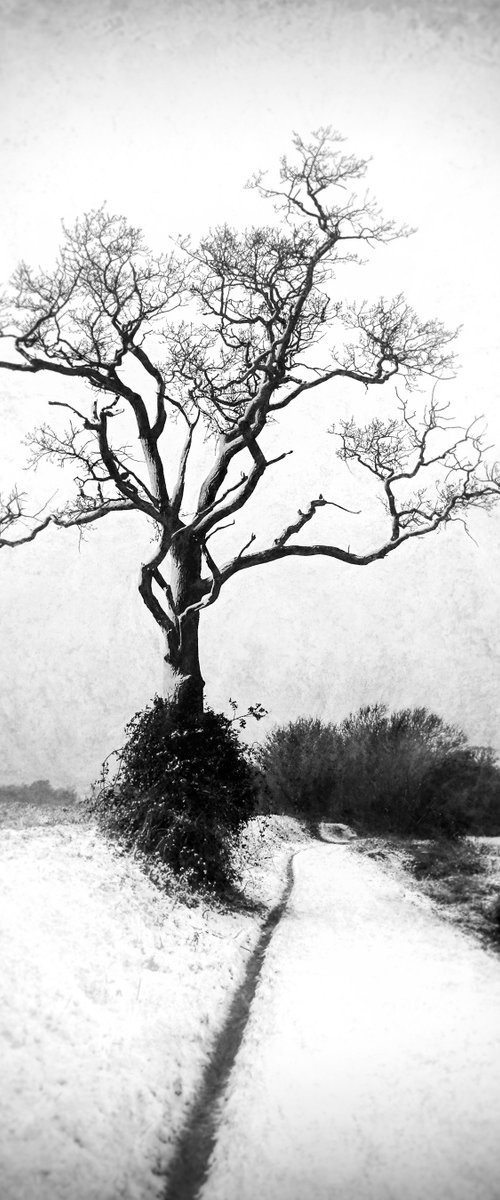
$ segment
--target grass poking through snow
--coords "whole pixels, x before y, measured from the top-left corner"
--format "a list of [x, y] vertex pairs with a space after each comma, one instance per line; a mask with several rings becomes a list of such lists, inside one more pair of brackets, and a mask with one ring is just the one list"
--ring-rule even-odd
[[413, 892], [431, 902], [449, 919], [477, 937], [486, 946], [500, 950], [500, 838], [422, 839], [385, 838], [361, 838], [357, 844], [360, 851], [377, 860], [380, 864], [398, 868], [399, 872], [403, 871]]

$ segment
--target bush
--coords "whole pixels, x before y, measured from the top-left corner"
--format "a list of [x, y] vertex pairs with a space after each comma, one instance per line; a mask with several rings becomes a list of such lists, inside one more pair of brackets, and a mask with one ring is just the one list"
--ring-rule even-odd
[[257, 753], [257, 760], [261, 773], [261, 808], [268, 807], [273, 813], [296, 817], [305, 815], [311, 823], [321, 818], [331, 808], [336, 778], [335, 732], [332, 726], [323, 724], [320, 720], [302, 718], [272, 732]]
[[127, 849], [137, 849], [151, 858], [160, 859], [193, 886], [203, 885], [221, 890], [231, 882], [231, 849], [238, 832], [255, 810], [256, 798], [255, 771], [231, 723], [225, 716], [208, 710], [198, 719], [180, 718], [166, 700], [156, 696], [150, 706], [135, 715], [127, 726], [127, 742], [118, 753], [119, 767], [112, 781], [105, 763], [101, 781], [93, 790], [89, 808], [107, 831], [116, 836]]
[[468, 746], [464, 733], [424, 708], [405, 709], [390, 714], [384, 704], [363, 707], [336, 726], [302, 719], [272, 733], [264, 744], [260, 757], [272, 811], [299, 814], [313, 821], [347, 822], [364, 833], [396, 833], [423, 837], [453, 837], [468, 833], [500, 833], [500, 773], [492, 751]]
[[390, 714], [385, 706], [380, 704], [361, 708], [358, 713], [350, 716], [339, 726], [341, 748], [339, 763], [338, 798], [343, 807], [345, 819], [352, 818], [370, 832], [389, 832], [427, 836], [460, 834], [465, 831], [460, 804], [454, 807], [452, 795], [446, 802], [441, 788], [433, 785], [433, 777], [439, 765], [443, 782], [448, 773], [456, 775], [454, 761], [465, 743], [465, 737], [461, 732], [424, 708], [406, 709]]

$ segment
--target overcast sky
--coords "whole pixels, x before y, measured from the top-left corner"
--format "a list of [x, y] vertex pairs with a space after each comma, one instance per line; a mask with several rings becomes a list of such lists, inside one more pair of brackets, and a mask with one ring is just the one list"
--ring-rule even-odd
[[[1, 78], [0, 278], [6, 278], [20, 257], [49, 265], [59, 243], [60, 223], [104, 201], [142, 227], [154, 248], [164, 248], [171, 233], [200, 232], [212, 223], [266, 220], [243, 185], [255, 168], [272, 166], [289, 145], [291, 133], [331, 123], [343, 132], [355, 154], [373, 158], [368, 181], [388, 214], [419, 229], [412, 239], [379, 251], [365, 271], [345, 281], [357, 296], [404, 291], [420, 313], [463, 327], [458, 346], [462, 369], [445, 395], [461, 418], [485, 412], [495, 453], [500, 457], [498, 293], [499, 73], [500, 18], [497, 3], [344, 3], [333, 0], [269, 3], [92, 0], [88, 4], [0, 0], [2, 19]], [[473, 741], [500, 745], [499, 513], [473, 515], [469, 539], [459, 526], [401, 551], [390, 560], [359, 571], [326, 561], [277, 564], [237, 578], [204, 621], [202, 649], [208, 701], [218, 708], [260, 700], [276, 722], [307, 713], [337, 720], [362, 703], [425, 704], [463, 726]], [[96, 531], [80, 549], [76, 536], [52, 533], [27, 548], [1, 554], [2, 666], [0, 709], [3, 724], [0, 783], [44, 777], [85, 787], [107, 752], [120, 742], [124, 722], [161, 687], [161, 652], [156, 630], [136, 594], [138, 563], [148, 544], [137, 522], [127, 517]], [[300, 450], [276, 483], [280, 503], [290, 515], [320, 491], [342, 486], [324, 430], [348, 401], [360, 420], [368, 419], [379, 399], [331, 392], [307, 429], [296, 429]], [[16, 478], [27, 491], [41, 485], [23, 472], [22, 434], [46, 416], [47, 385], [6, 375], [0, 379], [2, 491]], [[267, 496], [262, 518], [273, 530], [274, 500]]]

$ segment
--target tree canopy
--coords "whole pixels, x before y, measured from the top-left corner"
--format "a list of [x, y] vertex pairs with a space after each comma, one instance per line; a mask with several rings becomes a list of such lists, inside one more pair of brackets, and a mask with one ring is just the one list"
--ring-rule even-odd
[[[19, 264], [1, 304], [2, 370], [30, 375], [54, 373], [68, 381], [68, 400], [48, 402], [68, 413], [66, 425], [42, 423], [28, 436], [32, 464], [44, 458], [72, 468], [76, 490], [63, 506], [30, 516], [26, 499], [15, 489], [0, 506], [0, 546], [13, 548], [33, 539], [51, 525], [83, 528], [116, 512], [138, 511], [155, 524], [155, 551], [141, 568], [140, 591], [146, 607], [166, 635], [166, 656], [181, 675], [199, 670], [183, 653], [197, 638], [199, 612], [216, 600], [227, 581], [243, 570], [292, 556], [323, 556], [361, 567], [479, 506], [487, 507], [498, 497], [500, 470], [486, 462], [484, 440], [477, 420], [464, 429], [453, 424], [435, 385], [453, 376], [455, 335], [437, 320], [419, 318], [403, 296], [351, 303], [339, 297], [342, 272], [368, 251], [412, 232], [385, 219], [369, 193], [359, 191], [369, 164], [345, 152], [341, 135], [329, 128], [316, 131], [307, 142], [295, 134], [291, 157], [282, 157], [276, 177], [257, 173], [249, 184], [269, 207], [269, 223], [239, 231], [222, 224], [197, 242], [180, 237], [165, 254], [149, 251], [140, 230], [102, 206], [66, 228], [57, 261], [52, 271]], [[304, 541], [301, 535], [321, 507], [343, 505], [319, 489], [280, 531], [254, 533], [226, 560], [217, 551], [217, 534], [235, 521], [265, 475], [291, 453], [287, 448], [268, 458], [262, 444], [263, 431], [300, 397], [346, 379], [376, 391], [397, 378], [401, 391], [397, 416], [372, 418], [364, 427], [353, 420], [331, 421], [338, 457], [375, 476], [387, 511], [387, 536], [367, 552], [332, 542]], [[186, 480], [196, 459], [195, 447], [205, 440], [211, 444], [211, 466], [196, 479], [196, 510], [185, 511]], [[74, 383], [87, 385], [88, 405], [74, 400]], [[428, 388], [423, 408], [418, 398], [421, 388]], [[185, 428], [180, 450], [178, 426]]]

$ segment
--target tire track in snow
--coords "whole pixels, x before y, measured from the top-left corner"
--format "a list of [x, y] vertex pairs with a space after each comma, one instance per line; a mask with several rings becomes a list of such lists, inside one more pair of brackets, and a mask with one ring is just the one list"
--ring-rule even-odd
[[304, 848], [292, 852], [287, 865], [287, 879], [281, 900], [271, 910], [262, 927], [258, 942], [250, 957], [243, 981], [233, 999], [224, 1025], [218, 1036], [210, 1061], [205, 1069], [197, 1097], [192, 1106], [183, 1130], [178, 1140], [175, 1154], [168, 1167], [167, 1182], [163, 1200], [194, 1200], [206, 1179], [208, 1165], [216, 1140], [219, 1115], [217, 1103], [223, 1093], [242, 1042], [269, 943], [286, 909], [294, 884], [293, 862]]

